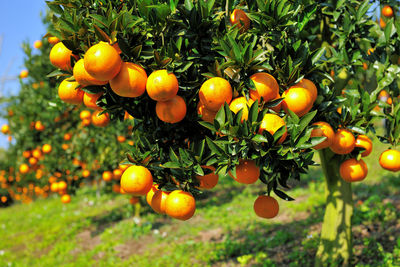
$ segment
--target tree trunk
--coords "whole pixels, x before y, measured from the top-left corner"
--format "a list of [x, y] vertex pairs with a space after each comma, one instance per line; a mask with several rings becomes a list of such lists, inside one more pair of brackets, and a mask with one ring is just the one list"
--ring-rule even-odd
[[321, 233], [321, 238], [315, 261], [315, 266], [349, 266], [352, 254], [352, 221], [353, 207], [351, 183], [344, 181], [340, 176], [339, 171], [340, 163], [340, 158], [328, 149], [322, 149], [319, 153], [324, 174], [326, 181], [326, 208]]

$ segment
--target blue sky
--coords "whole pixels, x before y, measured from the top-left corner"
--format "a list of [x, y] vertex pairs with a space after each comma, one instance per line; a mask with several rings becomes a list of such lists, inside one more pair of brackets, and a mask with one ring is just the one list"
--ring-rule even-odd
[[[14, 80], [5, 82], [4, 85], [0, 84], [0, 95], [6, 95], [15, 94], [19, 89], [19, 84], [17, 77], [22, 69], [24, 69], [23, 63], [24, 55], [21, 45], [25, 40], [33, 44], [34, 40], [40, 40], [45, 33], [45, 28], [42, 22], [40, 14], [45, 13], [46, 5], [44, 0], [0, 0], [0, 10], [4, 11], [0, 17], [0, 80], [4, 77], [16, 78]], [[7, 147], [8, 145], [7, 136], [0, 133], [0, 147]], [[7, 122], [1, 119], [0, 119], [0, 126]]]

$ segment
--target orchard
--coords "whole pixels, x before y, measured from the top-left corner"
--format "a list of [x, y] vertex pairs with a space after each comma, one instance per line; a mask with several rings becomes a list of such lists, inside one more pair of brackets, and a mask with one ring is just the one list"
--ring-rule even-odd
[[[19, 93], [2, 101], [2, 116], [9, 122], [1, 127], [1, 132], [9, 136], [10, 144], [0, 165], [0, 205], [4, 210], [59, 199], [55, 209], [61, 209], [78, 201], [84, 192], [95, 192], [97, 201], [106, 198], [116, 201], [122, 197], [129, 200], [129, 218], [137, 220], [146, 214], [163, 223], [195, 228], [207, 219], [198, 219], [196, 209], [209, 205], [207, 209], [222, 212], [211, 196], [218, 196], [233, 188], [244, 198], [251, 192], [251, 205], [246, 206], [252, 221], [262, 221], [267, 225], [278, 223], [297, 201], [292, 192], [299, 187], [311, 188], [316, 183], [309, 180], [320, 169], [324, 204], [315, 220], [320, 221], [314, 254], [307, 257], [307, 261], [289, 266], [351, 266], [363, 263], [359, 254], [355, 254], [353, 222], [361, 220], [358, 213], [366, 211], [361, 201], [354, 202], [372, 175], [379, 177], [390, 172], [392, 180], [384, 182], [395, 203], [399, 203], [399, 189], [400, 153], [400, 34], [399, 6], [397, 1], [300, 1], [276, 0], [256, 1], [68, 0], [46, 1], [49, 9], [44, 19], [47, 29], [42, 40], [24, 44], [25, 66], [19, 76], [20, 84]], [[241, 253], [237, 265], [277, 266], [267, 256], [248, 262]], [[400, 263], [400, 238], [390, 263], [382, 259], [379, 266], [395, 266]], [[398, 204], [391, 215], [398, 235], [400, 217]], [[257, 240], [262, 243], [271, 240], [264, 231]], [[209, 264], [193, 258], [193, 264]], [[240, 203], [233, 204], [229, 209], [235, 210]], [[177, 256], [173, 264], [181, 264]]]

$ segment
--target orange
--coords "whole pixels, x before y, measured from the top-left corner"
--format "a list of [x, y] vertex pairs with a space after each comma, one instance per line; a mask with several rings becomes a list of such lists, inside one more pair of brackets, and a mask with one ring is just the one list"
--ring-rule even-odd
[[169, 193], [161, 190], [157, 190], [151, 199], [151, 206], [154, 211], [160, 214], [165, 214], [166, 210], [166, 200], [169, 195]]
[[58, 184], [59, 183], [55, 182], [51, 184], [50, 188], [51, 192], [58, 192], [59, 188], [58, 190]]
[[381, 16], [380, 21], [379, 23], [381, 28], [385, 28], [386, 27], [386, 23], [382, 18]]
[[146, 195], [151, 188], [153, 184], [153, 178], [151, 172], [146, 168], [142, 166], [136, 166], [134, 165], [127, 168], [124, 172], [121, 178], [121, 187], [125, 192], [130, 193], [137, 195]]
[[381, 90], [383, 91], [380, 91], [378, 95], [378, 99], [382, 101], [387, 101], [387, 99], [390, 95], [389, 94], [386, 90]]
[[6, 197], [8, 196], [1, 196], [1, 201], [2, 203], [6, 203], [8, 198]]
[[86, 92], [84, 92], [83, 101], [84, 105], [89, 108], [96, 110], [101, 110], [103, 109], [96, 104], [96, 103], [98, 100], [103, 94], [103, 92], [98, 92], [100, 93], [93, 94]]
[[338, 129], [335, 134], [332, 144], [330, 148], [333, 152], [340, 155], [349, 154], [354, 148], [356, 144], [356, 141], [353, 134], [348, 130], [344, 129]]
[[236, 114], [241, 110], [243, 109], [241, 120], [241, 122], [248, 119], [248, 116], [249, 108], [253, 103], [254, 101], [251, 99], [247, 100], [246, 97], [238, 97], [240, 98], [233, 99], [229, 106], [230, 110]]
[[365, 62], [363, 62], [363, 69], [366, 70], [368, 69], [368, 64]]
[[78, 82], [83, 87], [91, 85], [104, 85], [108, 83], [107, 81], [101, 81], [96, 79], [87, 72], [84, 66], [84, 59], [79, 59], [75, 64], [73, 70], [73, 75], [77, 83]]
[[82, 177], [85, 178], [89, 177], [90, 175], [90, 171], [85, 169], [85, 170], [82, 171]]
[[37, 121], [36, 123], [35, 121], [35, 129], [38, 131], [42, 131], [46, 128], [45, 127], [42, 123], [41, 121]]
[[373, 144], [372, 143], [371, 139], [365, 135], [359, 135], [356, 140], [355, 147], [357, 147], [365, 149], [364, 153], [363, 151], [361, 155], [363, 157], [364, 157], [368, 156], [372, 151]]
[[317, 145], [313, 147], [313, 148], [317, 150], [329, 147], [331, 146], [334, 140], [335, 133], [331, 126], [326, 122], [324, 122], [320, 121], [322, 122], [317, 122], [312, 124], [318, 126], [318, 128], [314, 128], [311, 133], [311, 137], [327, 137], [324, 141]]
[[350, 182], [355, 182], [364, 180], [368, 173], [368, 169], [366, 164], [361, 158], [358, 162], [355, 158], [350, 158], [341, 163], [339, 171], [341, 176], [345, 181]]
[[42, 156], [42, 151], [39, 149], [34, 149], [32, 152], [32, 156], [36, 158], [36, 159], [40, 159]]
[[123, 172], [122, 170], [118, 168], [119, 169], [114, 169], [113, 172], [113, 179], [118, 180], [120, 179], [123, 173]]
[[121, 67], [122, 61], [119, 54], [112, 46], [105, 42], [99, 42], [98, 44], [94, 45], [87, 50], [84, 56], [84, 67], [89, 74], [96, 79], [100, 81], [108, 81], [114, 78], [119, 72]]
[[120, 72], [110, 81], [110, 86], [113, 91], [118, 95], [124, 97], [136, 97], [140, 96], [145, 92], [147, 79], [147, 75], [144, 69], [139, 65], [129, 62], [123, 62], [121, 66]]
[[71, 140], [72, 136], [72, 134], [70, 133], [65, 133], [63, 138], [64, 138], [65, 141], [67, 141]]
[[34, 48], [38, 49], [42, 47], [42, 45], [43, 45], [41, 40], [36, 40], [38, 41], [35, 41], [33, 45], [34, 47]]
[[23, 151], [23, 154], [22, 154], [24, 158], [28, 158], [31, 157], [31, 151], [27, 150], [28, 151]]
[[309, 91], [312, 97], [312, 102], [315, 102], [316, 98], [317, 100], [318, 92], [317, 88], [315, 85], [312, 81], [304, 78], [299, 82], [293, 86], [291, 87], [300, 87], [305, 89]]
[[44, 154], [49, 154], [52, 150], [52, 146], [49, 144], [45, 144], [42, 146], [42, 150]]
[[118, 142], [122, 143], [126, 141], [126, 137], [121, 135], [118, 135], [117, 138]]
[[169, 194], [166, 200], [165, 205], [166, 206], [165, 211], [167, 215], [176, 219], [183, 220], [187, 220], [191, 218], [195, 213], [196, 205], [195, 200], [193, 196], [190, 192], [185, 192], [181, 190], [175, 190]]
[[393, 103], [393, 99], [390, 97], [389, 97], [386, 102], [388, 103], [386, 104], [392, 105]]
[[228, 81], [222, 78], [218, 77], [214, 77], [204, 82], [201, 87], [199, 93], [200, 100], [205, 106], [208, 110], [216, 112], [223, 106], [225, 102], [229, 104], [232, 99], [232, 94], [233, 94], [231, 85]]
[[80, 113], [80, 118], [81, 120], [90, 119], [91, 117], [91, 112], [87, 110], [82, 110]]
[[65, 191], [67, 188], [67, 183], [65, 181], [62, 181], [58, 182], [58, 190], [61, 191]]
[[387, 170], [395, 172], [400, 171], [400, 151], [392, 149], [388, 149], [381, 154], [379, 160], [381, 167]]
[[60, 42], [60, 39], [56, 37], [52, 36], [48, 37], [48, 42], [53, 45], [58, 44], [56, 43]]
[[20, 165], [19, 169], [20, 173], [24, 174], [28, 173], [29, 169], [29, 166], [26, 164], [24, 163]]
[[213, 122], [215, 117], [217, 113], [218, 112], [211, 111], [206, 108], [205, 105], [200, 102], [199, 102], [197, 106], [197, 112], [200, 116], [203, 121], [212, 122]]
[[259, 129], [259, 132], [261, 135], [264, 130], [268, 131], [271, 135], [275, 135], [273, 134], [282, 127], [284, 126], [286, 130], [284, 133], [277, 142], [277, 144], [282, 144], [286, 138], [287, 136], [287, 129], [285, 121], [277, 115], [275, 114], [268, 113], [264, 115], [264, 116]]
[[239, 9], [234, 9], [230, 16], [230, 21], [231, 25], [235, 25], [238, 29], [239, 27], [241, 32], [242, 33], [248, 30], [250, 26], [250, 20], [244, 11]]
[[370, 48], [367, 50], [367, 54], [370, 55], [374, 53], [374, 48]]
[[110, 171], [104, 171], [102, 175], [102, 179], [107, 182], [112, 180], [113, 176], [113, 173]]
[[245, 184], [252, 184], [256, 182], [259, 178], [260, 174], [260, 169], [253, 160], [239, 160], [239, 165], [236, 166], [236, 178], [234, 178], [234, 175], [230, 172], [229, 171], [230, 176], [236, 180], [237, 182]]
[[62, 203], [66, 204], [71, 202], [71, 198], [70, 195], [66, 194], [65, 194], [63, 195], [62, 195], [61, 199]]
[[392, 8], [388, 5], [385, 5], [382, 10], [382, 15], [388, 18], [393, 17], [394, 13]]
[[98, 111], [93, 112], [92, 117], [92, 124], [95, 126], [99, 127], [103, 127], [107, 126], [110, 120], [109, 117], [108, 113], [104, 113], [100, 115], [99, 115], [101, 111], [100, 110], [96, 110]]
[[139, 198], [137, 197], [132, 196], [129, 200], [130, 204], [133, 205], [139, 203]]
[[10, 131], [9, 125], [5, 124], [3, 126], [2, 124], [1, 131], [3, 134], [8, 134]]
[[58, 90], [58, 93], [61, 100], [67, 103], [72, 104], [78, 104], [82, 103], [83, 99], [83, 95], [84, 93], [79, 87], [78, 89], [79, 85], [77, 82], [71, 82], [66, 79], [60, 83]]
[[29, 73], [27, 70], [22, 70], [20, 73], [20, 78], [23, 79], [27, 77]]
[[274, 198], [270, 196], [261, 195], [255, 200], [253, 208], [257, 216], [264, 218], [270, 219], [276, 217], [279, 212], [279, 206], [278, 201]]
[[170, 123], [175, 123], [179, 122], [185, 118], [186, 112], [187, 110], [185, 100], [181, 97], [177, 95], [166, 101], [158, 101], [156, 105], [156, 114], [159, 119], [165, 122]]
[[147, 93], [151, 99], [158, 101], [166, 101], [174, 97], [177, 93], [179, 89], [178, 81], [176, 77], [173, 73], [168, 73], [167, 70], [156, 70], [151, 73], [147, 80], [146, 85], [146, 89]]
[[219, 179], [218, 175], [214, 173], [215, 169], [213, 166], [202, 166], [202, 168], [212, 170], [212, 172], [203, 176], [197, 175], [196, 177], [199, 182], [199, 188], [204, 189], [210, 189], [214, 188], [217, 184]]
[[67, 150], [69, 147], [69, 145], [67, 144], [62, 144], [62, 148], [63, 150]]
[[282, 98], [284, 98], [282, 102], [282, 107], [287, 113], [289, 109], [290, 110], [296, 114], [297, 116], [301, 117], [308, 113], [311, 109], [313, 105], [313, 100], [310, 91], [301, 87], [292, 87], [282, 93]]
[[60, 43], [55, 44], [51, 50], [50, 53], [50, 60], [51, 62], [54, 66], [63, 70], [72, 70], [71, 65], [71, 61], [72, 51], [67, 48], [62, 42], [58, 42]]
[[124, 119], [124, 120], [133, 119], [134, 119], [132, 115], [131, 115], [126, 111], [125, 110]]
[[260, 101], [262, 97], [265, 102], [268, 102], [275, 99], [279, 96], [279, 86], [276, 80], [273, 76], [269, 74], [264, 72], [259, 72], [261, 73], [256, 73], [251, 76], [250, 78], [253, 82], [255, 87], [255, 91], [251, 89], [249, 92], [250, 96], [251, 99]]
[[82, 122], [82, 126], [89, 126], [91, 123], [91, 118], [87, 119], [83, 119]]
[[156, 191], [158, 191], [158, 186], [159, 185], [155, 184], [154, 185], [153, 184], [151, 188], [146, 194], [146, 200], [149, 205], [150, 207], [151, 205], [152, 199]]

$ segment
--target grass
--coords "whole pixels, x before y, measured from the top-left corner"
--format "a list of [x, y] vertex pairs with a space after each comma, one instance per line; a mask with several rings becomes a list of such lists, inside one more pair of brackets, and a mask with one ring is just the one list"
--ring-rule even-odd
[[[80, 190], [69, 205], [63, 205], [56, 196], [25, 205], [19, 204], [0, 210], [0, 266], [200, 266], [313, 266], [313, 260], [318, 244], [324, 204], [324, 185], [322, 173], [318, 167], [313, 167], [289, 193], [297, 201], [289, 202], [279, 200], [281, 209], [279, 216], [271, 221], [257, 218], [253, 211], [252, 206], [257, 194], [262, 190], [261, 183], [251, 186], [237, 185], [232, 179], [224, 178], [216, 188], [208, 192], [198, 200], [196, 214], [191, 220], [184, 222], [178, 221], [153, 213], [142, 200], [141, 218], [133, 217], [135, 207], [130, 205], [127, 196], [118, 195], [103, 195], [97, 199], [95, 191], [89, 188]], [[355, 212], [354, 217], [354, 266], [398, 266], [400, 262], [400, 176], [382, 170], [376, 160], [384, 147], [378, 147], [366, 160], [369, 167], [369, 175], [365, 182], [354, 185]]]

